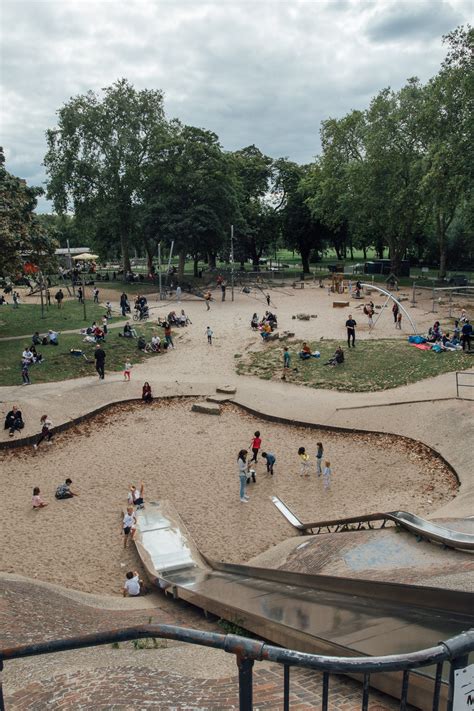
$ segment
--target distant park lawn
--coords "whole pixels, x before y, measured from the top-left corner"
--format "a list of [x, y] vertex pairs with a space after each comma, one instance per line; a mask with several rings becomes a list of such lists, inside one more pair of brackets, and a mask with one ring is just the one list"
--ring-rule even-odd
[[[420, 350], [410, 345], [404, 340], [383, 339], [376, 341], [358, 341], [355, 349], [348, 349], [339, 341], [321, 341], [308, 343], [313, 351], [319, 350], [322, 356], [304, 361], [299, 359], [298, 355], [302, 342], [287, 342], [291, 356], [291, 368], [287, 379], [292, 382], [313, 388], [330, 389], [351, 392], [366, 392], [389, 389], [412, 383], [447, 372], [466, 369], [474, 365], [474, 357], [461, 351], [441, 353]], [[257, 352], [252, 352], [237, 362], [237, 373], [255, 375], [263, 379], [278, 379], [282, 376], [283, 352], [284, 342], [267, 343]], [[343, 345], [345, 357], [344, 365], [334, 367], [323, 365], [333, 354], [338, 345]]]
[[105, 306], [95, 304], [91, 301], [86, 303], [87, 320], [84, 319], [83, 306], [76, 301], [64, 301], [61, 309], [58, 309], [56, 303], [52, 304], [44, 312], [45, 318], [41, 317], [41, 304], [27, 304], [23, 303], [15, 310], [11, 304], [0, 307], [0, 338], [5, 337], [27, 335], [31, 336], [36, 330], [43, 334], [49, 329], [60, 331], [78, 328], [79, 329], [91, 324], [94, 320], [98, 321], [106, 312]]
[[[83, 343], [83, 337], [79, 334], [68, 334], [59, 337], [59, 346], [37, 346], [37, 351], [43, 355], [44, 362], [30, 367], [30, 379], [33, 384], [58, 381], [73, 378], [77, 378], [96, 374], [95, 363], [88, 363], [87, 360], [93, 361], [95, 345]], [[106, 371], [118, 371], [123, 370], [125, 360], [129, 357], [133, 365], [155, 357], [169, 357], [166, 353], [162, 354], [144, 353], [137, 349], [137, 339], [126, 339], [118, 335], [121, 329], [115, 329], [110, 331], [103, 346], [106, 353]], [[0, 342], [0, 385], [21, 385], [22, 381], [21, 372], [21, 355], [25, 345], [31, 342], [29, 338], [24, 344], [21, 340]], [[135, 325], [138, 335], [144, 334], [148, 342], [151, 337], [152, 333], [157, 333], [163, 339], [163, 329], [148, 324], [140, 326]], [[69, 351], [73, 348], [82, 350], [87, 358], [72, 356]]]

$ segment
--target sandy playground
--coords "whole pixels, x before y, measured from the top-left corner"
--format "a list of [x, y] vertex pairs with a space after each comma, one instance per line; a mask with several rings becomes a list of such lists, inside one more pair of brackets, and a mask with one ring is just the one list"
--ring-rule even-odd
[[[184, 399], [144, 405], [118, 405], [57, 437], [53, 445], [34, 452], [30, 447], [0, 453], [3, 491], [14, 491], [15, 508], [8, 507], [8, 520], [4, 528], [4, 543], [0, 550], [0, 569], [90, 592], [119, 593], [126, 570], [139, 566], [134, 546], [123, 550], [120, 510], [124, 506], [129, 485], [145, 480], [147, 501], [168, 499], [175, 505], [204, 554], [217, 559], [236, 562], [245, 561], [292, 535], [291, 529], [268, 498], [276, 493], [304, 519], [330, 518], [383, 510], [403, 509], [422, 515], [434, 511], [454, 496], [457, 486], [453, 476], [440, 460], [433, 459], [423, 445], [407, 445], [401, 439], [388, 435], [351, 435], [322, 432], [260, 421], [232, 405], [226, 405], [220, 417], [191, 412], [191, 401]], [[249, 486], [250, 501], [247, 506], [238, 499], [237, 451], [248, 446], [256, 428], [262, 432], [263, 448], [277, 455], [274, 478], [267, 475], [262, 461], [257, 468], [257, 483]], [[325, 492], [313, 469], [310, 479], [300, 479], [297, 448], [304, 445], [314, 461], [317, 440], [322, 440], [334, 472], [331, 489]], [[69, 475], [80, 496], [71, 500], [55, 501], [54, 490]], [[30, 503], [33, 486], [38, 486], [50, 506], [34, 512]]]

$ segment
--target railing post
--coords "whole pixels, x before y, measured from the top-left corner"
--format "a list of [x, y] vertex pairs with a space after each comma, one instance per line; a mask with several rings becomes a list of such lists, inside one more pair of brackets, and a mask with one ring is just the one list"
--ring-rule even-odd
[[464, 667], [468, 666], [469, 661], [469, 655], [465, 654], [452, 660], [450, 664], [449, 683], [447, 711], [456, 711], [453, 706], [454, 702], [455, 671]]
[[0, 656], [0, 711], [5, 711], [4, 701], [3, 694], [3, 660]]
[[253, 670], [254, 660], [238, 654], [237, 657], [237, 663], [239, 671], [239, 711], [253, 711]]

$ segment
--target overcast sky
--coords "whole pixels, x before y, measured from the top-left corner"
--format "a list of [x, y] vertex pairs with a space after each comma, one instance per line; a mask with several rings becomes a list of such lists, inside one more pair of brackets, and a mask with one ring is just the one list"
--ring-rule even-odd
[[[387, 86], [399, 88], [408, 77], [417, 76], [424, 81], [436, 73], [445, 53], [440, 36], [471, 20], [473, 3], [468, 0], [423, 0], [362, 2], [358, 0], [287, 1], [197, 0], [89, 0], [0, 0], [2, 113], [0, 145], [5, 147], [8, 170], [37, 186], [44, 181], [45, 130], [55, 125], [55, 111], [73, 95], [105, 87], [124, 76], [138, 88], [163, 89], [167, 115], [217, 133], [225, 149], [233, 150], [253, 143], [272, 157], [286, 156], [298, 162], [309, 162], [319, 151], [319, 125], [324, 118], [340, 116], [354, 108], [365, 108], [373, 94]], [[40, 210], [50, 209], [43, 199]]]

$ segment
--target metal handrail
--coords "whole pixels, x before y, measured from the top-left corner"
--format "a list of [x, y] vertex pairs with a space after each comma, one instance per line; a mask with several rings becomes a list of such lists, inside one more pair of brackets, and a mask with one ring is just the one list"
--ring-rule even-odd
[[[48, 654], [143, 638], [163, 638], [220, 649], [236, 656], [239, 675], [239, 708], [243, 711], [249, 711], [253, 708], [252, 681], [252, 669], [255, 661], [267, 661], [283, 665], [285, 674], [284, 708], [289, 708], [289, 668], [293, 666], [322, 671], [325, 689], [323, 708], [327, 709], [327, 686], [330, 673], [364, 674], [364, 695], [363, 708], [367, 708], [369, 674], [384, 672], [403, 672], [402, 700], [404, 705], [408, 691], [408, 671], [435, 664], [437, 671], [434, 696], [438, 708], [442, 663], [450, 661], [452, 669], [466, 665], [468, 654], [474, 651], [474, 628], [433, 647], [409, 653], [379, 657], [340, 657], [316, 655], [282, 648], [233, 634], [222, 634], [163, 624], [148, 624], [62, 639], [0, 649], [0, 671], [4, 661], [39, 655]], [[453, 690], [451, 673], [448, 708], [452, 708]], [[5, 708], [0, 684], [0, 711]]]
[[333, 673], [366, 673], [386, 671], [404, 671], [449, 660], [474, 651], [474, 628], [432, 647], [410, 653], [377, 657], [341, 657], [317, 655], [278, 647], [256, 640], [232, 634], [223, 634], [164, 624], [149, 625], [147, 624], [73, 637], [0, 649], [0, 660], [2, 661], [72, 650], [94, 646], [147, 638], [157, 638], [170, 639], [220, 649], [242, 658], [257, 661], [266, 661]]
[[456, 371], [455, 375], [456, 377], [456, 386], [457, 396], [459, 399], [459, 388], [462, 387], [474, 387], [474, 384], [466, 383], [459, 382], [459, 376], [474, 376], [474, 371]]

